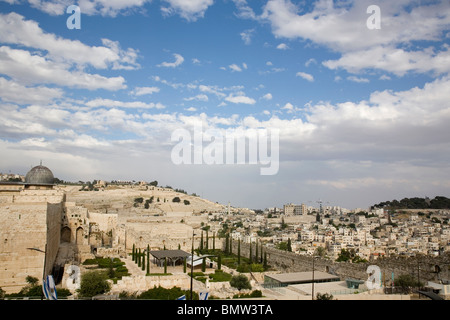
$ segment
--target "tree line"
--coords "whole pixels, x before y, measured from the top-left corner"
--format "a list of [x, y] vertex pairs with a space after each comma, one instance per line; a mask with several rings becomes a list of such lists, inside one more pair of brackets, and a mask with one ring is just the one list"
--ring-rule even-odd
[[405, 198], [400, 200], [396, 200], [381, 202], [372, 206], [371, 209], [381, 208], [402, 209], [450, 209], [450, 199], [443, 196], [436, 196], [433, 200], [427, 197], [423, 198], [417, 197], [409, 198]]

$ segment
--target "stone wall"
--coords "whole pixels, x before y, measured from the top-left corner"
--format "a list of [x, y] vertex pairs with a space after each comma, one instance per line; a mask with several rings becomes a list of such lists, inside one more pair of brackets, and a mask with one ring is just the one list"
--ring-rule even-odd
[[[44, 273], [44, 261], [45, 263], [45, 274], [50, 273], [58, 251], [60, 236], [60, 223], [61, 219], [63, 194], [57, 191], [41, 190], [23, 191], [11, 198], [7, 195], [0, 194], [4, 201], [0, 201], [0, 224], [1, 228], [0, 237], [0, 287], [8, 293], [16, 293], [26, 285], [26, 277], [31, 276], [41, 280]], [[39, 250], [32, 250], [28, 248], [34, 248]]]
[[184, 290], [188, 290], [190, 287], [190, 277], [186, 274], [175, 274], [177, 275], [155, 276], [131, 276], [123, 277], [122, 280], [118, 280], [117, 283], [112, 286], [111, 291], [112, 294], [117, 294], [123, 291], [131, 293], [138, 293], [138, 294], [158, 286], [169, 289], [173, 287], [179, 287]]
[[[382, 258], [366, 263], [335, 262], [328, 259], [315, 257], [314, 262], [314, 270], [335, 274], [343, 280], [350, 278], [354, 279], [367, 280], [369, 275], [366, 273], [368, 266], [373, 265], [380, 267], [383, 276], [386, 281], [390, 280], [393, 272], [394, 278], [404, 274], [409, 274], [415, 277], [419, 277], [422, 283], [426, 283], [426, 281], [438, 281], [438, 275], [435, 271], [435, 265], [439, 266], [441, 271], [439, 275], [440, 279], [450, 279], [450, 254], [438, 257], [425, 256], [411, 257], [400, 257]], [[268, 264], [282, 272], [293, 272], [312, 271], [313, 265], [313, 259], [311, 256], [299, 255], [294, 253], [271, 248], [263, 247], [263, 251], [267, 253]], [[240, 248], [242, 256], [249, 257], [250, 245], [241, 242]], [[237, 253], [238, 244], [237, 240], [232, 242], [233, 252]], [[255, 244], [252, 244], [252, 253], [255, 254]], [[259, 245], [259, 253], [262, 247]]]

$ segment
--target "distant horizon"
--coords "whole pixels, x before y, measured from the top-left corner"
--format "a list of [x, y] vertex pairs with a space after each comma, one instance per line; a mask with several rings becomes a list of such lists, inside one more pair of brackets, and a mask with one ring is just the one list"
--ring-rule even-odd
[[[188, 0], [78, 1], [78, 6], [65, 0], [33, 1], [0, 0], [0, 115], [3, 120], [0, 130], [0, 167], [19, 172], [42, 160], [61, 180], [102, 178], [153, 180], [198, 194], [212, 201], [245, 208], [278, 207], [288, 203], [322, 203], [350, 209], [363, 208], [388, 200], [450, 194], [450, 174], [450, 11], [446, 0], [424, 3], [412, 0], [305, 1], [295, 0]], [[236, 153], [229, 147], [227, 137], [236, 139]], [[246, 142], [243, 149], [237, 147], [241, 140]]]
[[[81, 181], [86, 183], [87, 182], [100, 181], [111, 182], [113, 181], [130, 182], [134, 181], [136, 183], [144, 181], [148, 184], [154, 181], [158, 182], [157, 187], [161, 187], [164, 188], [169, 187], [173, 189], [181, 190], [185, 191], [189, 195], [195, 194], [204, 199], [224, 205], [228, 205], [230, 201], [230, 206], [238, 208], [247, 208], [253, 210], [264, 210], [270, 208], [283, 208], [283, 205], [290, 204], [290, 203], [298, 205], [304, 204], [309, 207], [320, 208], [319, 201], [321, 200], [298, 202], [290, 201], [275, 205], [260, 207], [253, 207], [238, 205], [234, 204], [232, 200], [224, 200], [220, 201], [207, 198], [195, 191], [187, 190], [169, 183], [163, 184], [162, 185], [158, 179], [112, 179], [96, 178], [72, 180], [62, 179], [55, 175], [55, 178], [68, 183], [72, 183], [76, 185]], [[382, 202], [406, 199], [417, 198], [425, 199], [427, 197], [431, 200], [441, 196], [444, 197], [449, 198], [449, 196], [440, 194], [432, 196], [428, 195], [424, 196], [405, 196], [400, 198], [384, 199], [365, 206], [343, 206], [322, 201], [322, 205], [325, 207], [338, 207], [350, 210], [361, 209], [366, 210], [370, 209], [370, 207]], [[17, 174], [23, 176], [27, 174], [15, 173], [11, 172], [10, 174]], [[5, 174], [4, 172], [0, 171], [0, 173]], [[42, 162], [41, 165], [46, 166]]]

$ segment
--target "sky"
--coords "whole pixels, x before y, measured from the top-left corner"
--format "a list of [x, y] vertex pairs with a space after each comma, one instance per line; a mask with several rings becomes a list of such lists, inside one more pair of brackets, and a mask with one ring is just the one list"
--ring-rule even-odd
[[[335, 206], [362, 209], [383, 201], [413, 197], [450, 196], [450, 1], [388, 0], [334, 1], [250, 0], [0, 0], [0, 172], [24, 174], [42, 161], [59, 179], [69, 181], [115, 180], [158, 181], [159, 185], [182, 189], [216, 202], [254, 209], [282, 206], [287, 203]], [[226, 149], [225, 134], [234, 141], [247, 136], [247, 158], [240, 162], [236, 159], [243, 149]], [[269, 174], [261, 174], [270, 164], [274, 170]], [[250, 150], [257, 150], [256, 159], [250, 160]], [[74, 4], [80, 11], [67, 10]]]

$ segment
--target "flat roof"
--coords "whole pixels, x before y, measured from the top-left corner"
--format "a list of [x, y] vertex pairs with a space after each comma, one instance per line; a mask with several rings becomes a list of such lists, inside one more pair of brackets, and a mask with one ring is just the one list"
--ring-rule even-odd
[[[304, 272], [299, 272], [289, 273], [275, 274], [265, 275], [281, 283], [286, 283], [284, 284], [293, 283], [301, 283], [312, 282], [313, 278], [313, 271], [308, 271]], [[341, 279], [339, 277], [325, 272], [318, 271], [314, 271], [314, 281], [336, 281]]]
[[157, 259], [162, 259], [167, 258], [171, 259], [176, 258], [184, 258], [192, 255], [182, 250], [156, 250], [154, 251], [153, 251], [148, 252]]

